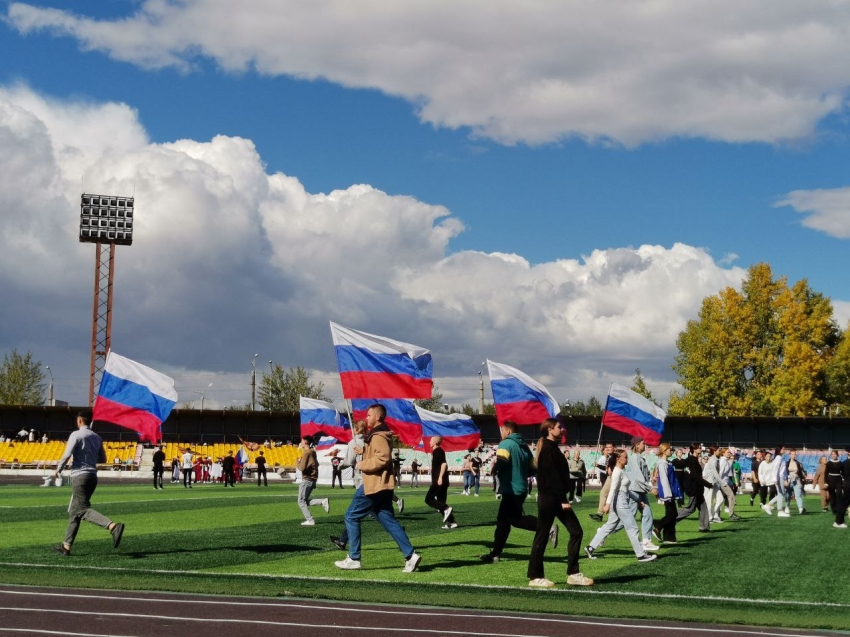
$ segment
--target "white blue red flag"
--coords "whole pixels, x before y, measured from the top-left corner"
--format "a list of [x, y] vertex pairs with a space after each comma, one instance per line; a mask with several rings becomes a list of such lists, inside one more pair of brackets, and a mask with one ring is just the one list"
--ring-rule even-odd
[[488, 360], [487, 363], [497, 420], [500, 424], [506, 421], [512, 421], [520, 425], [539, 424], [548, 418], [555, 418], [560, 412], [560, 406], [544, 386], [516, 368]]
[[249, 460], [249, 456], [244, 446], [241, 446], [237, 452], [235, 458], [239, 465], [245, 465]]
[[112, 423], [139, 432], [140, 440], [156, 443], [162, 439], [161, 423], [166, 420], [178, 398], [173, 379], [164, 374], [110, 351], [107, 356], [97, 397], [94, 404], [92, 420]]
[[365, 420], [368, 409], [372, 404], [379, 403], [385, 407], [387, 412], [385, 422], [390, 430], [397, 435], [404, 444], [413, 447], [419, 444], [422, 439], [422, 426], [416, 409], [412, 401], [401, 399], [384, 399], [380, 400], [368, 399], [354, 399], [352, 403], [352, 417], [356, 420]]
[[347, 417], [339, 413], [333, 404], [325, 401], [308, 398], [299, 396], [301, 425], [300, 430], [301, 436], [322, 434], [333, 437], [347, 444], [352, 438], [350, 423]]
[[478, 447], [480, 443], [480, 429], [469, 415], [460, 413], [450, 414], [445, 414], [429, 411], [415, 405], [415, 409], [419, 416], [422, 428], [422, 438], [425, 450], [431, 453], [430, 439], [434, 436], [442, 436], [442, 448], [446, 451], [460, 451], [473, 449]]
[[602, 419], [602, 425], [635, 436], [642, 436], [647, 445], [656, 446], [660, 444], [665, 425], [666, 413], [658, 406], [643, 396], [623, 386], [616, 384], [612, 384], [610, 389]]
[[329, 436], [323, 436], [314, 441], [317, 450], [323, 450], [331, 448], [335, 446], [339, 442], [336, 438]]
[[427, 399], [431, 397], [433, 369], [432, 360], [429, 350], [410, 344], [344, 327], [331, 322], [330, 326], [338, 364], [344, 399], [376, 398], [394, 398]]

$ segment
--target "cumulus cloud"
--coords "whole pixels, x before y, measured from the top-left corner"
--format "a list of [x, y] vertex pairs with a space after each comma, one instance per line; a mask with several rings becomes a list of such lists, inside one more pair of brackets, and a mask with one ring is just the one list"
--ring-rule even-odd
[[77, 39], [81, 47], [147, 68], [175, 67], [190, 73], [199, 57], [212, 58], [224, 71], [247, 71], [309, 79], [322, 78], [350, 87], [370, 87], [411, 101], [423, 121], [446, 127], [469, 127], [475, 134], [505, 143], [547, 143], [570, 137], [630, 145], [676, 136], [739, 142], [776, 142], [810, 136], [824, 116], [841, 111], [850, 80], [849, 6], [829, 1], [756, 0], [748, 3], [726, 0], [692, 2], [615, 0], [603, 3], [482, 1], [416, 0], [399, 4], [329, 0], [287, 5], [286, 10], [264, 0], [245, 0], [236, 7], [227, 0], [192, 0], [180, 3], [146, 0], [127, 16], [102, 20], [24, 3], [10, 3], [5, 20], [22, 34], [44, 31]]
[[599, 248], [582, 257], [533, 264], [518, 254], [449, 251], [450, 243], [465, 227], [446, 208], [360, 184], [328, 193], [309, 193], [295, 176], [268, 173], [251, 140], [221, 136], [205, 141], [183, 139], [163, 144], [150, 143], [133, 110], [125, 105], [58, 101], [19, 86], [0, 89], [0, 214], [5, 232], [0, 235], [1, 350], [30, 349], [80, 391], [72, 400], [85, 399], [90, 341], [93, 246], [77, 242], [79, 193], [135, 194], [137, 225], [133, 246], [117, 248], [113, 348], [125, 355], [176, 375], [182, 401], [198, 398], [191, 392], [213, 382], [207, 405], [247, 402], [249, 362], [256, 351], [261, 371], [270, 359], [285, 366], [304, 365], [336, 392], [328, 319], [430, 348], [434, 356], [438, 386], [452, 402], [476, 402], [479, 364], [487, 357], [522, 368], [565, 398], [604, 394], [610, 380], [627, 381], [640, 366], [653, 389], [670, 386], [676, 335], [697, 312], [702, 298], [728, 285], [737, 286], [746, 271], [719, 266], [705, 250], [687, 245]]
[[843, 239], [850, 238], [850, 187], [833, 189], [807, 190], [792, 191], [774, 205], [778, 207], [788, 206], [804, 216], [801, 224], [806, 227], [821, 231], [831, 236]]

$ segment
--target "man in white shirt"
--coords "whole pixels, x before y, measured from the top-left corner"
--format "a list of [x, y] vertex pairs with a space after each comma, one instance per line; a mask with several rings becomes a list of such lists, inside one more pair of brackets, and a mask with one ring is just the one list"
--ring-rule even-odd
[[182, 456], [181, 463], [183, 475], [183, 480], [184, 488], [192, 488], [193, 457], [191, 450], [187, 448]]

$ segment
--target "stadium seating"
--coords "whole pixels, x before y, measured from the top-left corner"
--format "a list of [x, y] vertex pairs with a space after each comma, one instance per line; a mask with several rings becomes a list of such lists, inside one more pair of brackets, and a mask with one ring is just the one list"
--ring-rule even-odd
[[[24, 467], [31, 467], [40, 468], [55, 465], [61, 457], [65, 447], [65, 441], [54, 440], [46, 443], [36, 442], [20, 442], [14, 441], [0, 443], [0, 466], [17, 468]], [[137, 466], [138, 462], [137, 454], [138, 448], [138, 443], [114, 442], [105, 441], [104, 446], [108, 465], [119, 464], [126, 467], [129, 459], [131, 466]], [[119, 463], [114, 463], [115, 459], [119, 459]]]

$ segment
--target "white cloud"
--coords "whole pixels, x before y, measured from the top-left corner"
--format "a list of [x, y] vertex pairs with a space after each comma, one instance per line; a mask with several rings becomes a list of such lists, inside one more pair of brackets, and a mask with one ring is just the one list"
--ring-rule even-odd
[[[215, 382], [208, 399], [222, 405], [247, 401], [250, 356], [259, 351], [259, 369], [268, 361], [316, 370], [317, 378], [333, 378], [334, 361], [328, 319], [430, 348], [433, 353], [438, 386], [453, 403], [477, 401], [477, 373], [485, 357], [515, 365], [547, 384], [559, 396], [575, 398], [604, 394], [610, 380], [630, 377], [639, 366], [653, 389], [670, 386], [676, 335], [697, 312], [702, 298], [727, 285], [737, 286], [746, 271], [718, 266], [705, 250], [685, 245], [597, 249], [583, 257], [533, 265], [520, 255], [469, 251], [448, 254], [450, 241], [464, 226], [444, 207], [358, 185], [326, 194], [308, 192], [294, 176], [268, 174], [251, 140], [220, 136], [208, 141], [181, 140], [166, 144], [149, 143], [132, 110], [122, 105], [66, 103], [46, 99], [23, 87], [0, 89], [0, 148], [6, 169], [0, 173], [0, 295], [1, 351], [30, 349], [80, 394], [56, 397], [80, 401], [86, 395], [91, 311], [92, 246], [77, 243], [80, 180], [104, 194], [128, 194], [135, 186], [137, 227], [133, 246], [117, 248], [113, 343], [116, 351], [179, 377], [180, 402], [195, 400], [192, 391]], [[85, 136], [86, 147], [70, 133], [69, 112], [82, 124], [97, 119], [110, 134]]]
[[841, 111], [850, 81], [849, 5], [825, 0], [696, 1], [638, 0], [542, 2], [419, 0], [395, 4], [330, 0], [282, 5], [264, 0], [243, 0], [237, 9], [227, 0], [194, 0], [180, 3], [146, 0], [132, 15], [102, 21], [23, 3], [10, 3], [6, 18], [21, 34], [43, 30], [77, 39], [82, 47], [148, 68], [174, 67], [189, 72], [200, 55], [211, 58], [227, 72], [255, 69], [258, 73], [311, 79], [324, 78], [345, 86], [375, 88], [415, 104], [423, 121], [449, 127], [470, 127], [476, 134], [506, 143], [547, 143], [571, 136], [630, 145], [679, 135], [735, 142], [776, 142], [810, 136], [824, 116]]
[[850, 238], [850, 187], [833, 189], [809, 190], [792, 191], [774, 205], [778, 207], [789, 206], [799, 213], [805, 216], [802, 222], [803, 226], [823, 232], [831, 236], [843, 239]]

